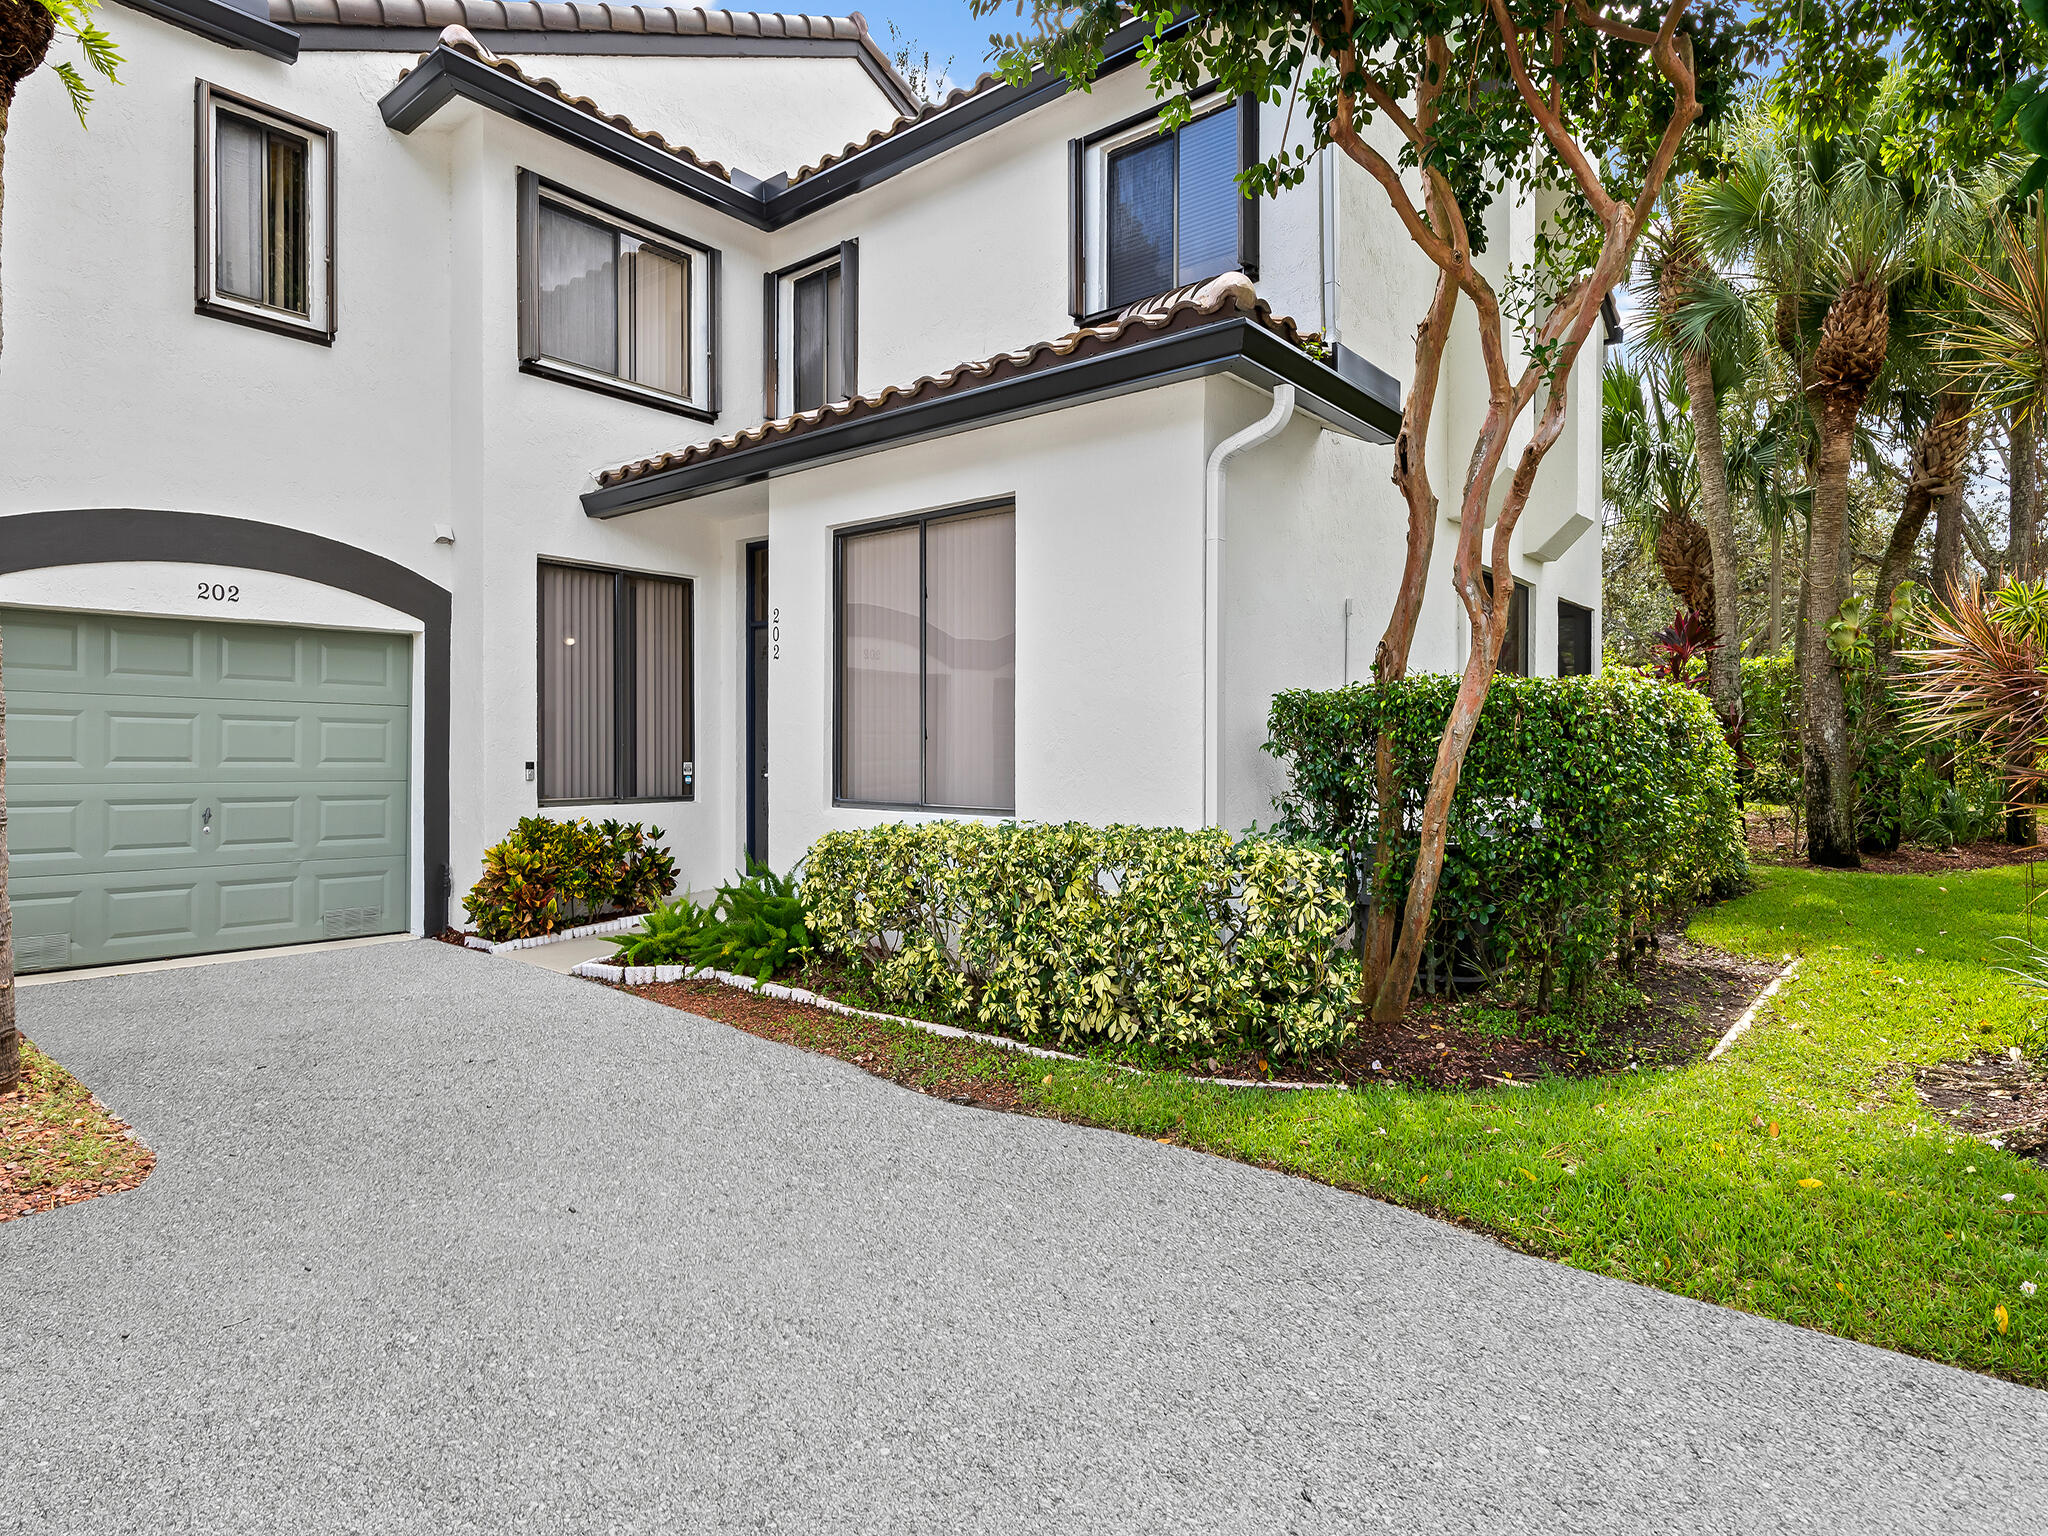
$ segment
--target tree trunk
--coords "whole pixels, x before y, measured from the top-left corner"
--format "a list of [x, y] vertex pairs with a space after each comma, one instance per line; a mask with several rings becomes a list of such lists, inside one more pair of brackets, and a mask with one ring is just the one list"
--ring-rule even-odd
[[1961, 582], [1962, 530], [1961, 506], [1962, 488], [1958, 483], [1936, 498], [1934, 511], [1935, 531], [1931, 575], [1933, 597], [1945, 604], [1950, 603]]
[[1782, 645], [1783, 568], [1782, 563], [1784, 527], [1782, 517], [1771, 526], [1768, 583], [1768, 603], [1767, 646], [1769, 654], [1775, 656], [1780, 652]]
[[1708, 657], [1709, 691], [1717, 714], [1730, 731], [1739, 731], [1742, 710], [1740, 665], [1742, 637], [1735, 530], [1727, 480], [1726, 453], [1719, 416], [1711, 359], [1704, 350], [1685, 354], [1684, 369], [1689, 406], [1695, 432], [1695, 450], [1700, 483], [1699, 520], [1705, 527], [1711, 554], [1714, 630], [1720, 644]]
[[1804, 574], [1799, 672], [1803, 707], [1802, 760], [1807, 802], [1809, 860], [1818, 865], [1855, 868], [1859, 863], [1854, 810], [1854, 785], [1843, 679], [1827, 641], [1829, 626], [1841, 609], [1840, 570], [1856, 412], [1833, 401], [1822, 410], [1819, 451], [1809, 524], [1808, 557]]
[[[1902, 509], [1881, 562], [1874, 604], [1881, 615], [1890, 605], [1895, 588], [1908, 576], [1911, 559], [1932, 506], [1953, 488], [1968, 448], [1969, 402], [1961, 395], [1943, 394], [1934, 417], [1916, 443], [1910, 463]], [[1883, 657], [1889, 659], [1890, 634], [1881, 630], [1879, 644]]]
[[2031, 419], [2015, 412], [2009, 420], [2008, 454], [2009, 486], [2008, 560], [2011, 575], [2020, 580], [2031, 580], [2037, 573], [2036, 551], [2038, 511], [2037, 505], [2035, 425]]

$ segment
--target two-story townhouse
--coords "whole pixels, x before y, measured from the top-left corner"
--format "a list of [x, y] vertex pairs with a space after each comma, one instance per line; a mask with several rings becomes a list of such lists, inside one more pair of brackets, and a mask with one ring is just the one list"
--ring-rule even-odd
[[[51, 80], [26, 88], [10, 125], [0, 512], [15, 917], [25, 970], [441, 926], [488, 844], [523, 813], [632, 816], [662, 825], [688, 884], [711, 884], [749, 853], [785, 868], [826, 828], [913, 815], [1244, 825], [1268, 816], [1277, 767], [1259, 751], [1271, 692], [1364, 675], [1398, 576], [1405, 522], [1386, 447], [1430, 274], [1366, 180], [1333, 155], [1297, 190], [1254, 204], [1231, 179], [1289, 131], [1285, 111], [1209, 94], [1179, 132], [1163, 132], [1128, 32], [1094, 92], [986, 79], [935, 107], [914, 104], [859, 20], [494, 0], [123, 0], [118, 34], [131, 63], [79, 134]], [[1598, 356], [1581, 361], [1570, 449], [1554, 454], [1516, 540], [1512, 670], [1590, 669], [1598, 644]], [[1474, 358], [1457, 357], [1431, 453], [1449, 485], [1483, 406]], [[1462, 617], [1439, 581], [1416, 648], [1423, 667], [1463, 660]], [[1492, 260], [1530, 248], [1535, 214], [1501, 209]]]

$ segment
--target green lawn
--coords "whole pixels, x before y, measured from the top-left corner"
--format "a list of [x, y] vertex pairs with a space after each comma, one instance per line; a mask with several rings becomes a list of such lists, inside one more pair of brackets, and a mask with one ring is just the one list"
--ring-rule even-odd
[[1674, 1071], [1465, 1094], [1376, 1089], [1289, 1094], [1225, 1090], [1081, 1065], [1025, 1068], [1028, 1097], [1053, 1112], [1309, 1176], [1478, 1226], [1533, 1254], [1891, 1348], [2048, 1387], [2048, 1172], [2012, 1154], [1947, 1134], [1917, 1102], [1901, 1067], [2029, 1041], [2030, 1005], [2005, 974], [1998, 936], [2018, 929], [2024, 873], [2014, 868], [1938, 878], [1765, 870], [1755, 892], [1700, 916], [1693, 936], [1734, 951], [1807, 957], [1752, 1031], [1721, 1060]]

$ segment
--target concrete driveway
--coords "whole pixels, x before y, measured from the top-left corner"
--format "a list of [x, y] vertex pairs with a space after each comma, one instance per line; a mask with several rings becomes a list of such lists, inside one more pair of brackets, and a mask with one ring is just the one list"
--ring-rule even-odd
[[0, 1530], [264, 1532], [887, 1532], [2040, 1531], [2048, 1518], [2048, 1396], [1520, 1257], [1400, 1209], [1145, 1141], [954, 1106], [692, 1017], [505, 960], [420, 942], [40, 987], [21, 993], [22, 1026], [138, 1127], [160, 1159], [141, 1189], [0, 1226]]

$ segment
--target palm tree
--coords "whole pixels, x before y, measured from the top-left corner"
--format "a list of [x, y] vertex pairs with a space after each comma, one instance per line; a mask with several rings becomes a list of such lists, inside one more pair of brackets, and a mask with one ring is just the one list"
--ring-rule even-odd
[[1777, 336], [1795, 371], [1814, 429], [1807, 558], [1801, 583], [1799, 660], [1809, 859], [1818, 864], [1854, 867], [1858, 860], [1852, 751], [1842, 673], [1825, 639], [1848, 594], [1846, 533], [1849, 481], [1859, 425], [1891, 351], [1892, 311], [1909, 276], [1924, 268], [1930, 251], [1930, 212], [1918, 190], [1885, 173], [1883, 148], [1888, 126], [1882, 99], [1858, 133], [1831, 140], [1804, 139], [1784, 118], [1753, 108], [1731, 136], [1730, 171], [1695, 188], [1686, 212], [1704, 248], [1724, 263], [1742, 270], [1772, 305]]
[[1620, 524], [1655, 558], [1681, 607], [1699, 615], [1718, 634], [1718, 590], [1709, 534], [1696, 517], [1700, 500], [1700, 481], [1693, 425], [1675, 367], [1669, 362], [1648, 377], [1620, 359], [1608, 362], [1603, 379], [1603, 491]]
[[[109, 38], [90, 20], [94, 0], [0, 0], [0, 172], [4, 172], [5, 137], [10, 110], [19, 85], [44, 64], [59, 30], [76, 39], [91, 67], [111, 81], [120, 60]], [[21, 1076], [18, 1030], [16, 1026], [11, 911], [8, 901], [5, 781], [5, 718], [4, 687], [0, 687], [0, 1094], [12, 1090]], [[52, 67], [61, 78], [82, 124], [92, 91], [75, 65], [61, 60]], [[0, 209], [4, 209], [4, 174], [0, 174]]]
[[1721, 421], [1723, 393], [1740, 375], [1748, 348], [1748, 313], [1740, 295], [1711, 267], [1686, 221], [1666, 219], [1646, 235], [1640, 269], [1659, 299], [1647, 339], [1651, 348], [1671, 358], [1682, 373], [1696, 468], [1698, 516], [1711, 555], [1713, 594], [1711, 621], [1718, 645], [1708, 653], [1708, 686], [1718, 715], [1732, 732], [1739, 733], [1742, 708], [1740, 662], [1743, 627], [1739, 602], [1738, 560], [1728, 452]]

